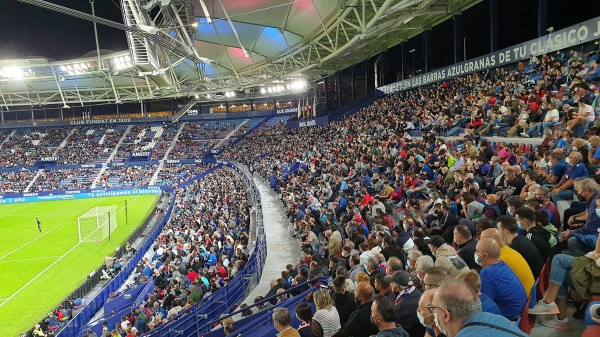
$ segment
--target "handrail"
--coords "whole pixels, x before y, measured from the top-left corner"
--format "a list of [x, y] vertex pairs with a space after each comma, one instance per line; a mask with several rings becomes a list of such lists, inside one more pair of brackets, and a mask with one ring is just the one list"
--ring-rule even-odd
[[268, 297], [262, 300], [244, 308], [231, 313], [209, 323], [211, 325], [226, 318], [232, 317], [236, 315], [258, 306], [278, 297], [292, 292], [294, 290], [296, 290], [311, 284], [313, 283], [317, 283], [321, 281], [327, 280], [327, 277], [321, 276], [295, 286], [288, 289], [282, 293], [276, 294]]

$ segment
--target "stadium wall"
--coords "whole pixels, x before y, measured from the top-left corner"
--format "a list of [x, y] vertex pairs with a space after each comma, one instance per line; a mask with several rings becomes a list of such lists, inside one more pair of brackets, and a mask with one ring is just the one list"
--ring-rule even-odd
[[69, 191], [45, 191], [37, 192], [15, 193], [0, 195], [0, 204], [8, 204], [34, 202], [61, 200], [70, 200], [91, 198], [121, 196], [152, 194], [159, 195], [164, 191], [171, 193], [174, 189], [169, 186], [162, 186], [160, 187], [147, 187], [125, 188], [95, 189], [88, 189]]
[[[9, 122], [0, 124], [0, 129], [7, 129], [41, 127], [54, 127], [79, 126], [117, 124], [131, 124], [154, 123], [169, 123], [172, 121], [171, 117], [144, 117], [140, 118], [123, 118], [101, 119], [86, 119], [66, 121], [56, 121], [48, 122], [43, 120], [26, 122]], [[279, 116], [289, 115], [293, 116], [297, 116], [297, 107], [292, 108], [268, 110], [262, 111], [257, 111], [234, 113], [186, 115], [182, 117], [179, 121], [202, 121], [236, 119], [242, 119]]]
[[504, 67], [519, 61], [527, 59], [531, 55], [540, 55], [559, 50], [572, 47], [588, 42], [596, 40], [600, 37], [600, 16], [529, 41], [524, 42], [516, 45], [443, 68], [439, 69], [404, 80], [380, 87], [377, 89], [386, 94], [418, 87], [477, 72], [492, 68]]

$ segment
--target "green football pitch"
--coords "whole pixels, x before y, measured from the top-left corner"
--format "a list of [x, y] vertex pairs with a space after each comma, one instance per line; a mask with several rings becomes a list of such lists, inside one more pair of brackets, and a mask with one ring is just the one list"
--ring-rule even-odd
[[[124, 243], [136, 228], [140, 226], [154, 208], [159, 198], [158, 194], [133, 196], [112, 197], [0, 205], [0, 319], [0, 336], [12, 337], [29, 329], [51, 311], [84, 282], [89, 274], [103, 264], [105, 256], [112, 256], [116, 248]], [[77, 218], [94, 207], [117, 205], [117, 227], [111, 235], [111, 240], [106, 239], [97, 243], [86, 242], [79, 244]], [[42, 233], [38, 231], [36, 218], [39, 218], [42, 225]], [[126, 199], [128, 204], [127, 211], [127, 225], [124, 208]]]

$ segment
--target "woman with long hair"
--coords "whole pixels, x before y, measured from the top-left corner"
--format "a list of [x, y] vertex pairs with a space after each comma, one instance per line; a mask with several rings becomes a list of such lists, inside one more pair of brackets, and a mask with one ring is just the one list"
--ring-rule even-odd
[[319, 289], [313, 295], [313, 300], [317, 309], [313, 317], [313, 319], [319, 323], [323, 329], [323, 337], [331, 337], [338, 331], [341, 329], [340, 319], [332, 297], [325, 289]]
[[296, 314], [297, 318], [301, 321], [301, 325], [298, 327], [298, 331], [301, 337], [323, 337], [324, 335], [323, 329], [320, 323], [313, 319], [313, 313], [311, 308], [308, 303], [300, 303], [296, 308]]

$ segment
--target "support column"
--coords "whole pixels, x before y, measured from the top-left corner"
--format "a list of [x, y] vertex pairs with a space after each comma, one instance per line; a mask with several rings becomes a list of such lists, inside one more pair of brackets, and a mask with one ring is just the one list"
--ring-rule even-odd
[[538, 38], [547, 34], [548, 22], [547, 24], [548, 16], [548, 7], [547, 0], [538, 0], [537, 3], [537, 20]]
[[351, 91], [352, 101], [354, 101], [356, 96], [356, 87], [355, 80], [356, 82], [355, 75], [355, 67], [354, 64], [351, 68]]
[[329, 100], [328, 102], [329, 95], [328, 91], [329, 91], [328, 81], [328, 77], [325, 77], [324, 80], [324, 96], [326, 112], [329, 113]]
[[404, 41], [400, 43], [401, 51], [401, 74], [402, 72], [401, 80], [404, 80], [405, 78], [405, 72], [406, 54], [405, 52], [406, 42], [405, 43]]
[[461, 59], [462, 49], [462, 44], [461, 23], [462, 13], [456, 13], [453, 17], [453, 24], [454, 46], [454, 64], [458, 63]]
[[1, 106], [0, 108], [0, 121], [3, 125], [4, 123], [4, 110]]
[[341, 72], [338, 72], [337, 75], [337, 88], [338, 104], [338, 108], [342, 106], [342, 96], [341, 91], [342, 93], [341, 86], [342, 82], [341, 77]]
[[[226, 113], [229, 113], [229, 101], [224, 102], [226, 103], [225, 107], [226, 105]], [[277, 108], [275, 107], [274, 107], [275, 109]]]
[[116, 108], [117, 116], [117, 118], [120, 118], [120, 113], [119, 104], [115, 104]]
[[252, 98], [250, 101], [251, 109], [251, 111], [255, 111], [254, 106], [254, 101]]
[[365, 90], [364, 94], [365, 94], [369, 92], [369, 84], [371, 81], [372, 76], [369, 76], [369, 75], [373, 69], [371, 66], [371, 64], [370, 59], [366, 59], [364, 62], [364, 68], [365, 86]]
[[423, 32], [423, 49], [424, 69], [424, 73], [428, 72], [431, 65], [431, 28], [425, 28]]
[[495, 52], [498, 48], [498, 35], [497, 12], [497, 0], [489, 0], [490, 10], [490, 20], [489, 18], [490, 26], [490, 52]]

